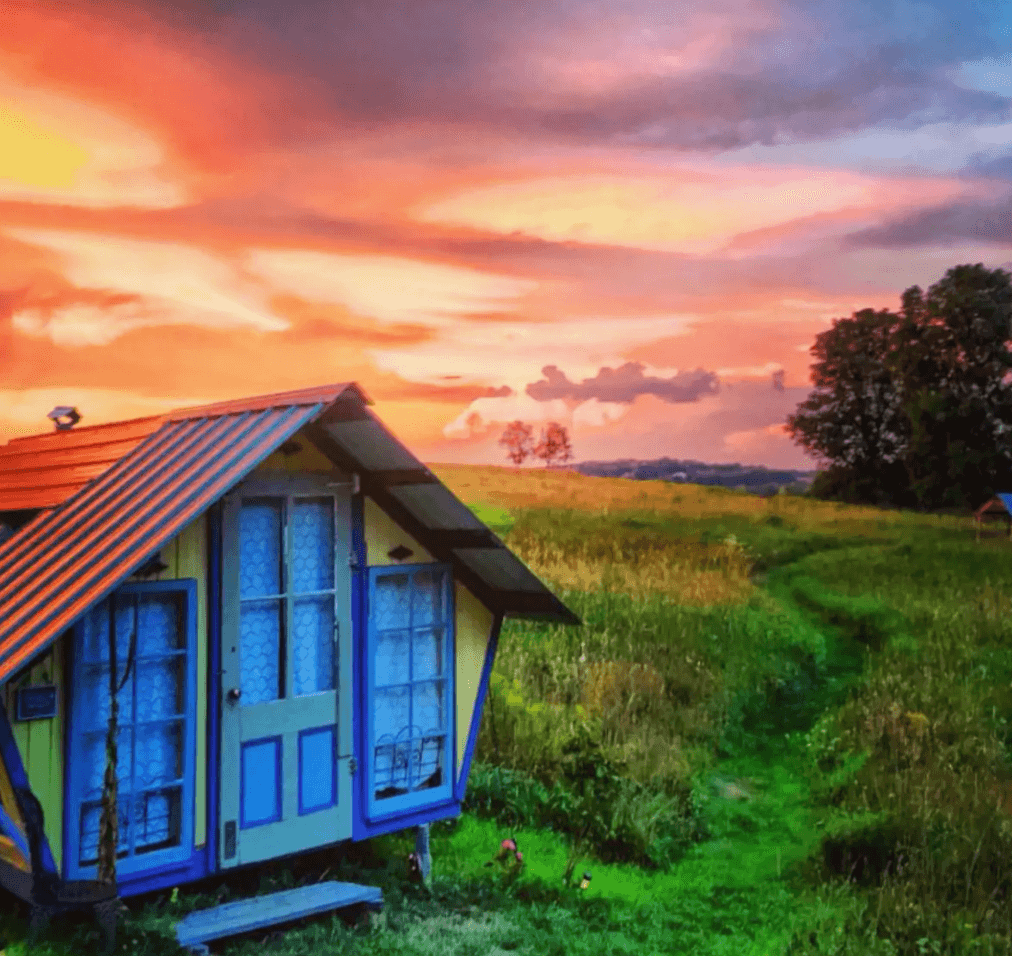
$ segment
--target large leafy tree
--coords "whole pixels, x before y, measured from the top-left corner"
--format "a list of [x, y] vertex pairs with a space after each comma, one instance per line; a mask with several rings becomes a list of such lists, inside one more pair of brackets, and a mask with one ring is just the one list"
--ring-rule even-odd
[[1007, 379], [1012, 366], [1008, 345], [1012, 332], [1012, 277], [1001, 269], [989, 270], [978, 264], [953, 267], [924, 294], [916, 285], [905, 291], [894, 356], [898, 382], [911, 430], [904, 456], [910, 491], [918, 503], [924, 508], [975, 507], [996, 491], [1009, 489], [1012, 478], [1012, 389]]
[[891, 354], [900, 316], [888, 311], [867, 309], [854, 313], [851, 318], [836, 320], [831, 329], [817, 336], [812, 352], [817, 361], [813, 367], [814, 392], [787, 421], [787, 432], [827, 467], [815, 492], [827, 492], [854, 501], [892, 502], [901, 497], [906, 478], [902, 458], [909, 434], [909, 425], [903, 411]]
[[923, 508], [972, 506], [1012, 484], [1012, 390], [1006, 380], [1012, 364], [1007, 344], [1012, 334], [1012, 287], [1009, 273], [976, 265], [955, 266], [925, 294], [915, 285], [904, 292], [900, 312], [862, 310], [819, 336], [813, 352], [818, 360], [813, 369], [815, 391], [787, 422], [793, 438], [828, 465], [812, 491], [856, 501], [918, 505]]

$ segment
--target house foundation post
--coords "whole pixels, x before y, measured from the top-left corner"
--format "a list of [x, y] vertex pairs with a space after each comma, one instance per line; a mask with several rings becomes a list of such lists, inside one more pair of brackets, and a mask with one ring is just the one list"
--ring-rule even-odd
[[415, 853], [424, 884], [430, 887], [431, 860], [429, 838], [429, 824], [425, 823], [416, 826], [416, 836]]

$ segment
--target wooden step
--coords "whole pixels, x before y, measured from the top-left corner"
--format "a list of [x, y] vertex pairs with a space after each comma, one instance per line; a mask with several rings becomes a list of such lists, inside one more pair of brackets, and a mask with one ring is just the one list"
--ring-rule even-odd
[[216, 907], [191, 913], [176, 925], [177, 941], [181, 947], [199, 951], [204, 950], [203, 945], [210, 941], [257, 930], [357, 904], [364, 903], [372, 909], [381, 909], [383, 904], [381, 888], [343, 882], [329, 881], [307, 886], [223, 904]]

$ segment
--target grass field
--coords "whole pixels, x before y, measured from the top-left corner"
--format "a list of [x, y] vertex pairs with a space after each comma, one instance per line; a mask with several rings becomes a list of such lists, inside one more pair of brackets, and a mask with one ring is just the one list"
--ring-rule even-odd
[[[231, 895], [329, 876], [383, 886], [386, 905], [382, 922], [349, 926], [339, 917], [317, 919], [282, 933], [225, 944], [226, 953], [584, 954], [1011, 954], [1012, 950], [1012, 773], [1007, 756], [1012, 736], [1012, 544], [998, 536], [975, 543], [970, 520], [856, 508], [782, 495], [764, 500], [722, 489], [587, 477], [572, 472], [433, 465], [432, 470], [583, 618], [581, 628], [513, 621], [505, 624], [463, 817], [434, 827], [432, 890], [406, 882], [403, 860], [414, 839], [402, 833], [257, 874], [258, 885], [223, 884], [208, 895], [168, 894], [130, 903], [120, 951], [172, 954], [171, 924], [187, 911]], [[524, 853], [525, 870], [515, 879], [483, 866], [505, 835], [514, 835]], [[79, 953], [94, 940], [90, 925], [53, 929], [50, 953]], [[0, 926], [8, 954], [23, 952], [23, 922], [11, 915]], [[587, 890], [562, 883], [565, 870], [593, 873]]]

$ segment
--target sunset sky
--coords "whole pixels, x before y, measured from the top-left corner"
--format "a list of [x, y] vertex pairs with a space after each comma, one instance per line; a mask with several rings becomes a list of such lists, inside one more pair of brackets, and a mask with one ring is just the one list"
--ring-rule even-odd
[[377, 414], [424, 461], [508, 464], [498, 439], [509, 420], [567, 425], [576, 460], [663, 457], [802, 468], [816, 466], [783, 432], [783, 421], [809, 393], [810, 345], [836, 319], [863, 307], [895, 308], [908, 285], [928, 286], [959, 262], [1012, 269], [1012, 4], [983, 0], [686, 0], [194, 0], [158, 3], [20, 0], [0, 8], [0, 440], [50, 429], [45, 414], [57, 404], [77, 405], [89, 425], [229, 398], [354, 379], [375, 401]]

